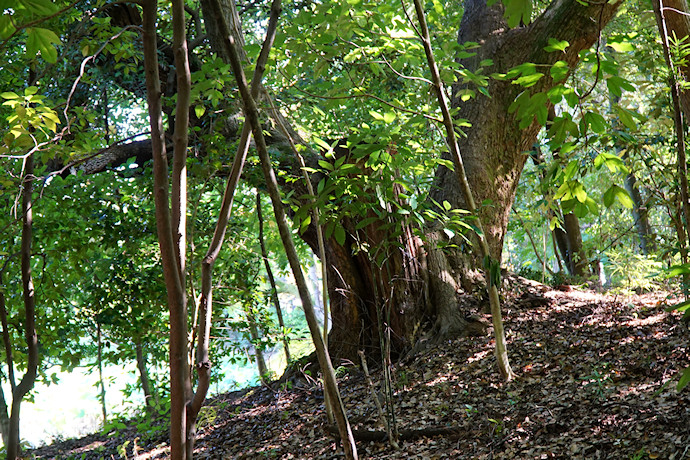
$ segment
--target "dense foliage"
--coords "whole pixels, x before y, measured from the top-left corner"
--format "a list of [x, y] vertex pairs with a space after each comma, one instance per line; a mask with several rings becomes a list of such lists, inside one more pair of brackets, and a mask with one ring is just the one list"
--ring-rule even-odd
[[[0, 119], [0, 290], [6, 365], [1, 377], [12, 385], [27, 366], [21, 262], [22, 200], [28, 159], [35, 158], [32, 257], [40, 357], [39, 381], [57, 383], [57, 371], [136, 364], [150, 414], [165, 410], [168, 315], [155, 220], [150, 162], [137, 152], [125, 163], [111, 164], [107, 153], [148, 139], [139, 6], [102, 1], [0, 0]], [[517, 92], [504, 116], [516, 120], [521, 129], [539, 131], [519, 183], [504, 246], [502, 266], [549, 283], [588, 283], [592, 287], [625, 291], [688, 290], [688, 203], [683, 203], [683, 153], [668, 79], [687, 63], [687, 38], [670, 39], [671, 67], [665, 64], [655, 18], [646, 2], [628, 2], [592, 48], [579, 52], [580, 66], [555, 58], [552, 64], [528, 62], [497, 72], [493, 58], [469, 68], [462, 63], [476, 55], [477, 43], [455, 43], [464, 5], [434, 0], [425, 5], [436, 60], [457, 107], [472, 99], [491, 97], [489, 83], [507, 81]], [[318, 267], [307, 244], [318, 214], [324, 235], [379, 269], [366, 275], [385, 285], [396, 251], [405, 252], [405, 232], [444, 250], [472, 248], [476, 217], [444, 200], [431, 199], [438, 169], [451, 168], [439, 109], [416, 24], [396, 0], [344, 2], [288, 2], [284, 7], [264, 84], [268, 97], [261, 100], [264, 115], [275, 109], [288, 116], [302, 152], [323, 152], [323, 156], [302, 169], [314, 177], [315, 197], [286, 191], [295, 236], [305, 237], [298, 247], [303, 266]], [[266, 189], [252, 148], [241, 185], [237, 190], [227, 238], [214, 272], [212, 355], [230, 365], [262, 358], [260, 351], [279, 351], [283, 343], [301, 343], [307, 331], [268, 202], [259, 200], [266, 217], [265, 241], [287, 322], [280, 328], [260, 247], [255, 197]], [[237, 85], [228, 64], [212, 51], [198, 0], [186, 1], [192, 85], [189, 158], [188, 292], [192, 327], [198, 320], [201, 262], [209, 246], [237, 142], [228, 127], [242, 123]], [[177, 99], [172, 52], [172, 13], [162, 6], [158, 22], [165, 122], [173, 123]], [[238, 3], [245, 33], [248, 73], [259, 54], [269, 1]], [[520, 28], [541, 14], [531, 2], [505, 0], [507, 26]], [[269, 146], [282, 185], [300, 182], [283, 149]], [[560, 57], [571, 44], [552, 36], [541, 49]], [[455, 118], [455, 130], [462, 136], [476, 128], [467, 120]], [[480, 214], [491, 213], [496, 203], [483, 201]], [[0, 424], [10, 417], [3, 394]], [[223, 369], [214, 366], [212, 380], [223, 381]], [[442, 232], [442, 240], [429, 239], [429, 227]], [[311, 289], [322, 289], [315, 274]], [[541, 92], [544, 80], [554, 83]], [[309, 346], [295, 346], [304, 355]]]

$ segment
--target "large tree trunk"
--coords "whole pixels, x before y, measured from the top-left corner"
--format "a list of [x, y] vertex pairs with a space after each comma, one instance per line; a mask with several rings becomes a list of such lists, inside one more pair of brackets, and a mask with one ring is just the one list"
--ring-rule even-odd
[[[480, 212], [490, 249], [492, 258], [500, 261], [510, 211], [523, 167], [541, 126], [535, 122], [521, 130], [516, 119], [507, 109], [523, 89], [509, 81], [491, 80], [488, 87], [490, 97], [480, 96], [464, 102], [458, 98], [454, 100], [458, 118], [469, 120], [473, 126], [465, 131], [468, 136], [460, 139], [460, 146], [470, 184], [478, 202], [490, 202]], [[495, 65], [483, 71], [485, 75], [494, 72], [504, 73], [518, 64], [529, 62], [548, 66], [559, 60], [565, 61], [572, 70], [578, 64], [580, 51], [588, 48], [596, 41], [600, 30], [613, 16], [621, 2], [583, 5], [573, 0], [556, 0], [531, 25], [509, 29], [503, 17], [503, 7], [500, 3], [488, 8], [484, 0], [467, 0], [457, 42], [475, 42], [481, 45], [474, 56], [461, 61], [462, 65], [472, 71], [478, 70], [480, 61], [491, 59]], [[454, 173], [443, 167], [439, 167], [431, 195], [438, 203], [447, 200], [455, 207], [467, 208]], [[467, 274], [467, 265], [460, 253], [446, 258], [451, 270], [431, 271], [430, 276], [430, 292], [450, 291], [455, 286], [446, 280], [448, 273]], [[549, 38], [568, 41], [570, 45], [563, 53], [548, 53], [544, 50]], [[532, 94], [550, 89], [556, 85], [550, 77], [542, 77], [530, 90]], [[457, 314], [447, 318], [440, 318], [436, 321], [452, 330], [453, 319]], [[443, 306], [434, 301], [441, 314], [453, 314], [454, 306]], [[453, 90], [454, 95], [465, 87], [458, 85]], [[462, 279], [455, 279], [455, 285], [461, 284]], [[475, 257], [474, 266], [479, 262]]]

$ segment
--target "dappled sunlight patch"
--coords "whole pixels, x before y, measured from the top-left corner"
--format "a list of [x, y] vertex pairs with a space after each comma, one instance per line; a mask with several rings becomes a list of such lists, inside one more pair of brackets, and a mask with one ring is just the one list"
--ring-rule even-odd
[[650, 325], [657, 324], [664, 321], [668, 317], [668, 313], [662, 312], [657, 314], [643, 318], [634, 318], [626, 321], [622, 323], [623, 325], [633, 327], [649, 326]]
[[96, 451], [101, 447], [105, 445], [104, 441], [97, 440], [85, 446], [72, 450], [70, 453], [79, 454], [86, 452]]
[[492, 351], [490, 350], [483, 350], [476, 353], [472, 356], [468, 358], [467, 362], [471, 363], [483, 360], [488, 356], [490, 355]]

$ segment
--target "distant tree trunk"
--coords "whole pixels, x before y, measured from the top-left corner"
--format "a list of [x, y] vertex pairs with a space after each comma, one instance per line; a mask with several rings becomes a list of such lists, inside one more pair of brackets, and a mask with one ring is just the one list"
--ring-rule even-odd
[[144, 350], [142, 340], [138, 337], [135, 344], [137, 366], [139, 373], [139, 378], [145, 398], [145, 406], [148, 414], [151, 416], [155, 414], [155, 408], [159, 403], [157, 394], [153, 389], [150, 380], [148, 369], [147, 356]]
[[649, 220], [647, 207], [640, 192], [634, 172], [631, 170], [625, 179], [625, 187], [633, 201], [632, 214], [637, 232], [641, 253], [647, 255], [656, 251], [656, 245], [655, 236], [652, 230]]
[[[584, 277], [588, 272], [586, 255], [583, 249], [579, 221], [576, 215], [572, 213], [567, 213], [561, 217], [562, 211], [559, 202], [554, 202], [555, 210], [550, 208], [547, 216], [550, 222], [553, 217], [558, 217], [562, 226], [555, 226], [552, 235], [560, 254], [560, 257], [564, 262], [570, 275]], [[544, 164], [544, 159], [540, 148], [536, 147], [531, 150], [531, 157], [535, 165], [540, 166]], [[555, 112], [552, 107], [549, 111], [548, 123], [551, 123], [555, 117]], [[543, 168], [540, 176], [542, 181], [546, 180]], [[558, 159], [558, 152], [554, 152], [554, 156]], [[554, 254], [558, 258], [559, 254]]]
[[260, 343], [261, 336], [260, 336], [255, 315], [251, 311], [252, 306], [247, 306], [247, 318], [249, 325], [250, 336], [251, 338], [258, 372], [261, 383], [266, 384], [266, 377], [268, 373], [268, 369]]
[[96, 320], [97, 330], [97, 359], [99, 375], [100, 395], [100, 400], [104, 426], [107, 422], [106, 394], [103, 371], [102, 348], [102, 335], [100, 323]]
[[262, 257], [269, 282], [272, 302], [275, 308], [280, 329], [281, 338], [286, 359], [286, 364], [289, 365], [291, 358], [289, 348], [289, 342], [285, 332], [285, 325], [274, 276], [268, 257], [268, 252], [266, 248], [264, 236], [264, 223], [263, 218], [260, 192], [257, 189], [256, 198], [256, 204], [257, 216], [259, 224], [259, 235], [258, 235]]
[[588, 273], [589, 261], [583, 247], [581, 234], [579, 220], [574, 213], [568, 213], [564, 215], [564, 223], [565, 233], [567, 237], [569, 261], [571, 269], [571, 274], [578, 277], [585, 277]]
[[[652, 231], [648, 216], [647, 207], [641, 195], [633, 169], [629, 165], [629, 174], [626, 175], [624, 183], [625, 187], [633, 202], [633, 206], [631, 211], [638, 236], [639, 246], [642, 254], [647, 255], [656, 250], [655, 236]], [[610, 112], [614, 113], [614, 106], [619, 103], [620, 97], [609, 93], [610, 105]], [[620, 155], [624, 148], [620, 141], [615, 144], [616, 155]], [[629, 159], [629, 151], [627, 150], [622, 155], [623, 160]], [[616, 115], [616, 125], [623, 125]]]
[[7, 452], [7, 458], [13, 460], [19, 456], [20, 452], [19, 433], [20, 407], [24, 397], [30, 392], [35, 383], [39, 363], [38, 346], [38, 340], [35, 323], [35, 292], [33, 283], [31, 263], [32, 255], [32, 239], [33, 205], [32, 199], [34, 175], [34, 157], [31, 153], [26, 160], [25, 175], [23, 180], [22, 203], [22, 213], [23, 217], [21, 259], [24, 308], [24, 327], [27, 346], [27, 365], [25, 373], [13, 392], [10, 420], [9, 440], [6, 446]]

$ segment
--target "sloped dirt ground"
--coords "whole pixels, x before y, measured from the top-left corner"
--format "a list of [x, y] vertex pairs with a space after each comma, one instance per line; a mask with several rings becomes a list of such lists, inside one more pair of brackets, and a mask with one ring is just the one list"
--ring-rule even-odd
[[[444, 435], [432, 435], [400, 442], [400, 450], [395, 450], [386, 442], [358, 441], [359, 458], [392, 459], [638, 459], [649, 458], [672, 459], [690, 458], [690, 387], [680, 392], [675, 389], [681, 371], [690, 364], [687, 347], [690, 334], [677, 312], [665, 312], [666, 293], [655, 293], [629, 297], [574, 290], [567, 292], [543, 289], [533, 284], [529, 292], [514, 297], [503, 306], [511, 363], [519, 378], [507, 384], [502, 382], [496, 371], [492, 336], [456, 339], [408, 357], [394, 367], [395, 388], [394, 403], [399, 431], [446, 428]], [[317, 384], [275, 392], [264, 387], [219, 396], [210, 401], [199, 430], [195, 458], [206, 459], [327, 459], [344, 457], [331, 434], [327, 434], [322, 392]], [[87, 459], [122, 458], [116, 447], [129, 440], [127, 458], [149, 459], [168, 458], [168, 450], [164, 440], [149, 440], [147, 445], [134, 429], [121, 431], [119, 438], [94, 436], [29, 452], [29, 458], [82, 458]], [[340, 380], [341, 390], [354, 430], [382, 430], [363, 372], [353, 366]], [[373, 372], [374, 385], [380, 384], [380, 373]]]

